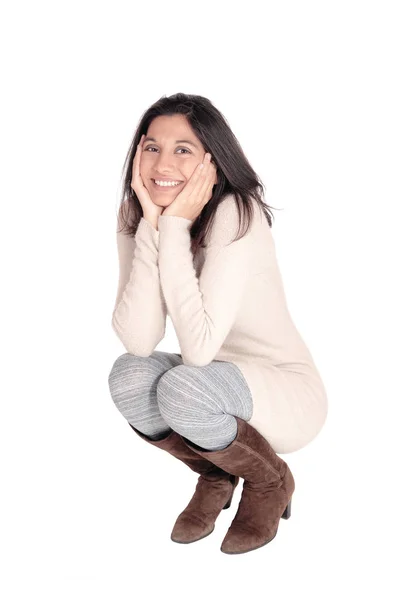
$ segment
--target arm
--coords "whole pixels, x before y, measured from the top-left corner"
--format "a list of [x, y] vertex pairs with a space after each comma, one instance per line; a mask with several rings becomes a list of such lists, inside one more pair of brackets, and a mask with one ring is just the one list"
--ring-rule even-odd
[[176, 216], [161, 215], [158, 220], [159, 236], [159, 263], [160, 279], [169, 314], [175, 328], [182, 354], [183, 364], [201, 366], [209, 364], [215, 357], [235, 321], [236, 315], [241, 303], [248, 279], [253, 272], [252, 256], [254, 239], [253, 225], [243, 238], [226, 246], [237, 234], [239, 221], [235, 200], [230, 197], [218, 206], [214, 219], [210, 241], [207, 246], [205, 260], [199, 280], [196, 276], [190, 244], [191, 240], [190, 236], [191, 220]]
[[[112, 317], [112, 327], [128, 352], [138, 356], [149, 356], [163, 337], [165, 332], [167, 308], [161, 289], [159, 276], [158, 259], [159, 231], [143, 216], [140, 221], [134, 239], [121, 232], [116, 232], [119, 263], [119, 279], [116, 299]], [[117, 230], [121, 225], [119, 220]]]

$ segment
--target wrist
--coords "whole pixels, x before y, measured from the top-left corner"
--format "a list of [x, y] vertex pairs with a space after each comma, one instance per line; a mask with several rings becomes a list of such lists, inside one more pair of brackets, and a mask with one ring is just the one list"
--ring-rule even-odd
[[144, 213], [143, 217], [146, 221], [152, 225], [152, 227], [158, 231], [158, 219], [156, 219], [145, 214]]

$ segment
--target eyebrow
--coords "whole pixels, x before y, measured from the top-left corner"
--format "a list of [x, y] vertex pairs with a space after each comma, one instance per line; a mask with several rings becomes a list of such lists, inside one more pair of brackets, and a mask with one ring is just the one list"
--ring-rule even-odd
[[[176, 143], [186, 143], [191, 145], [195, 147], [196, 148], [198, 148], [198, 146], [193, 142], [189, 140], [181, 139], [183, 140], [176, 140], [175, 144]], [[145, 138], [143, 143], [145, 143], [147, 141], [151, 141], [156, 142], [156, 139], [148, 136], [148, 137]]]

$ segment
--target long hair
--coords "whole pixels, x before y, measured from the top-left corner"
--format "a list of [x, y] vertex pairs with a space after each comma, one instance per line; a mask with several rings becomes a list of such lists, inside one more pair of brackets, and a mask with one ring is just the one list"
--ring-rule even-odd
[[[142, 135], [146, 133], [153, 119], [158, 116], [180, 114], [185, 115], [191, 128], [203, 146], [206, 152], [210, 152], [217, 169], [217, 183], [214, 187], [212, 196], [190, 227], [191, 249], [194, 255], [200, 246], [205, 248], [205, 238], [212, 224], [217, 207], [228, 194], [234, 195], [240, 220], [246, 219], [246, 226], [239, 239], [245, 235], [249, 229], [254, 209], [251, 198], [255, 199], [263, 211], [270, 227], [272, 227], [272, 217], [271, 208], [263, 201], [264, 185], [249, 163], [237, 139], [226, 120], [210, 100], [203, 96], [178, 93], [168, 97], [163, 96], [147, 109], [141, 117], [126, 157], [122, 171], [123, 185], [118, 218], [123, 223], [122, 229], [128, 236], [134, 236], [143, 213], [142, 207], [135, 192], [131, 186], [134, 155]], [[123, 211], [123, 202], [127, 209]]]

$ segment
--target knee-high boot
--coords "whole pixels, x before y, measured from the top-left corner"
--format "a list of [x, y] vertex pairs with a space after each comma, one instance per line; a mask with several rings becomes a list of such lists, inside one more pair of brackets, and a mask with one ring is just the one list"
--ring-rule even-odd
[[261, 547], [273, 540], [276, 534], [281, 518], [288, 519], [291, 513], [291, 498], [295, 488], [294, 478], [286, 462], [281, 459], [274, 451], [269, 443], [258, 431], [242, 419], [236, 417], [238, 429], [236, 438], [224, 449], [216, 451], [206, 451], [184, 438], [185, 443], [202, 457], [204, 457], [226, 471], [244, 479], [242, 495], [237, 512], [221, 545], [221, 551], [230, 554], [244, 553]]
[[215, 522], [222, 509], [226, 509], [230, 507], [234, 491], [239, 481], [239, 477], [223, 470], [205, 457], [201, 457], [184, 442], [182, 437], [172, 429], [163, 439], [153, 440], [138, 430], [129, 423], [130, 427], [145, 441], [168, 452], [184, 463], [192, 470], [200, 474], [194, 494], [185, 509], [179, 515], [174, 525], [171, 535], [171, 540], [180, 543], [190, 543], [203, 538], [212, 533], [215, 527]]

